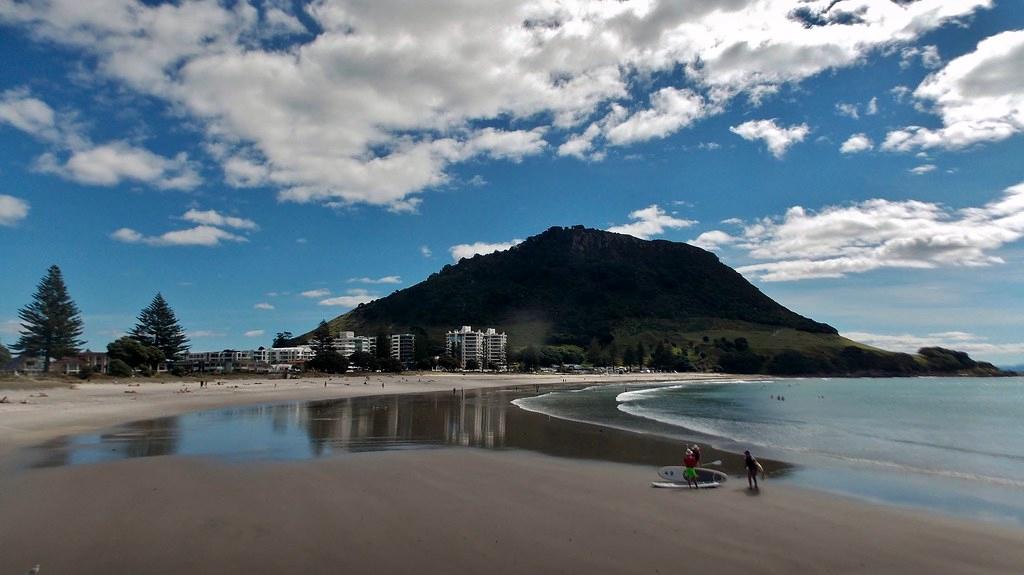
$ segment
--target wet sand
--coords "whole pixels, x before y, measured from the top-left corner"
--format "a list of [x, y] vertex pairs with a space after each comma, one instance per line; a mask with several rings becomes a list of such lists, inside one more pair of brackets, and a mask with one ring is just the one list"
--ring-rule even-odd
[[770, 483], [755, 495], [734, 479], [718, 490], [661, 490], [648, 487], [654, 470], [640, 466], [566, 459], [528, 453], [451, 448], [441, 450], [361, 454], [297, 463], [230, 464], [197, 458], [151, 457], [104, 464], [29, 470], [0, 477], [0, 573], [20, 573], [39, 563], [43, 573], [392, 573], [663, 573], [705, 570], [728, 573], [1019, 573], [1024, 561], [1022, 531], [873, 506]]
[[56, 385], [52, 382], [42, 382], [37, 386], [18, 380], [0, 381], [0, 397], [7, 397], [9, 403], [0, 404], [0, 458], [19, 447], [38, 443], [64, 435], [84, 433], [126, 422], [219, 407], [354, 397], [382, 394], [419, 393], [485, 388], [544, 386], [572, 384], [675, 381], [685, 379], [729, 378], [729, 376], [709, 374], [549, 375], [472, 375], [428, 373], [397, 375], [372, 374], [369, 378], [359, 375], [327, 378], [271, 379], [264, 377], [222, 379], [210, 378], [208, 386], [201, 388], [195, 379], [179, 381], [136, 379], [99, 383], [69, 381]]

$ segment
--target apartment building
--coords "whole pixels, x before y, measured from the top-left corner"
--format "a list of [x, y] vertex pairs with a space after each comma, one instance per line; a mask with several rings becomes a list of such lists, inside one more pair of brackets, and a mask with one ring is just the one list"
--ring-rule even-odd
[[360, 336], [351, 331], [345, 331], [340, 333], [334, 341], [334, 349], [347, 358], [356, 352], [365, 352], [376, 355], [376, 338], [371, 336]]
[[486, 369], [492, 365], [502, 368], [507, 364], [506, 350], [507, 344], [507, 334], [499, 333], [493, 328], [489, 328], [485, 331], [473, 330], [471, 326], [462, 326], [459, 330], [449, 331], [446, 335], [446, 348], [449, 354], [458, 360], [461, 367], [465, 370], [470, 361], [474, 361], [477, 369]]
[[404, 334], [392, 334], [390, 337], [390, 357], [399, 360], [403, 365], [408, 366], [412, 365], [415, 360], [415, 335], [410, 333]]

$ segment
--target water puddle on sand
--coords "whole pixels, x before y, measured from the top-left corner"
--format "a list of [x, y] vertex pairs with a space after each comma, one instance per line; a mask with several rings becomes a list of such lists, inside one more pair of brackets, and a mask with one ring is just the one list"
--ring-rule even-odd
[[[29, 449], [29, 467], [48, 467], [97, 463], [139, 457], [178, 455], [211, 457], [231, 461], [276, 460], [302, 460], [360, 452], [449, 447], [457, 446], [490, 449], [522, 449], [558, 456], [658, 466], [680, 463], [684, 442], [651, 434], [629, 432], [563, 420], [523, 410], [511, 404], [511, 400], [533, 394], [523, 390], [479, 390], [470, 392], [384, 396], [218, 409], [124, 424], [98, 433], [63, 437]], [[741, 471], [741, 463], [734, 455], [708, 450], [705, 460], [723, 459], [723, 469], [733, 474]]]

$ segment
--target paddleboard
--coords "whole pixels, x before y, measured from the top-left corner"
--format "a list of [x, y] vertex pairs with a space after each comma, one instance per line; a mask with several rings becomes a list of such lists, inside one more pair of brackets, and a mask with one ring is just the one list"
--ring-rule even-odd
[[[652, 482], [650, 486], [657, 488], [668, 488], [683, 489], [692, 488], [691, 486], [685, 483], [670, 481], [665, 482]], [[715, 488], [719, 487], [722, 483], [716, 482], [698, 482], [698, 488], [705, 489]]]
[[[666, 466], [659, 468], [658, 473], [659, 477], [670, 482], [681, 482], [685, 483], [684, 471], [686, 467], [680, 466]], [[696, 469], [698, 482], [704, 482], [708, 483], [715, 482], [725, 482], [728, 478], [727, 474], [717, 470], [698, 467]]]

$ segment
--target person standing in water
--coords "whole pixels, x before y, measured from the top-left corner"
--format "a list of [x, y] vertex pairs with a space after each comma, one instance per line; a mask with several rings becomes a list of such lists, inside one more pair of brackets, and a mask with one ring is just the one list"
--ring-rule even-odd
[[697, 460], [692, 450], [687, 448], [684, 457], [684, 477], [687, 481], [687, 485], [695, 488], [699, 488], [698, 479], [697, 481], [698, 475], [696, 470]]
[[749, 489], [759, 489], [757, 476], [759, 472], [763, 474], [763, 468], [759, 462], [750, 454], [749, 450], [744, 452], [745, 458], [745, 467], [747, 472], [748, 486]]

